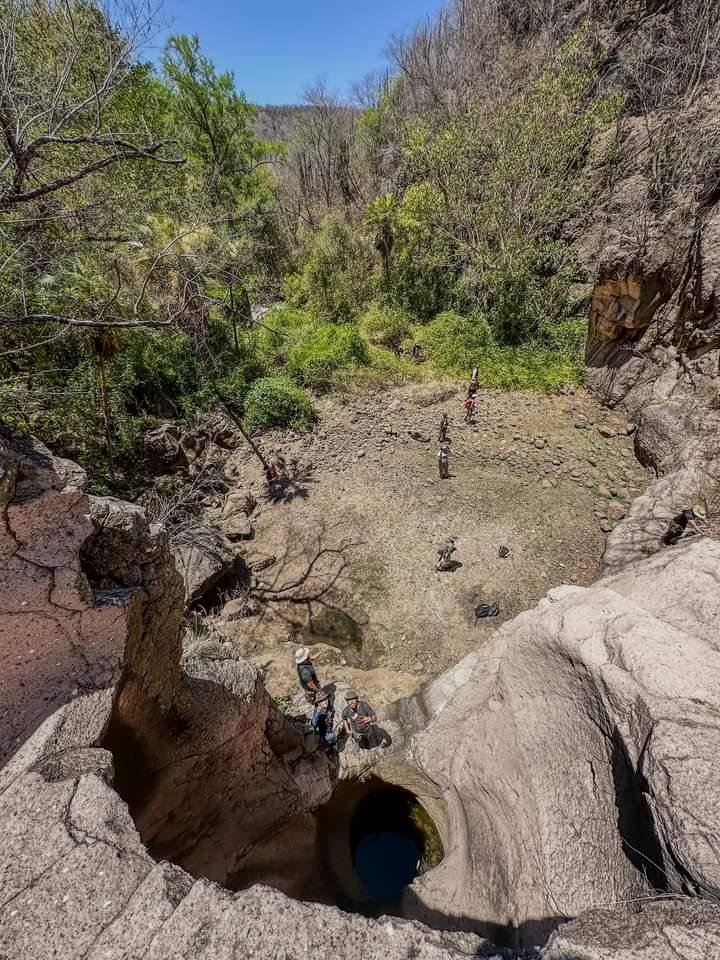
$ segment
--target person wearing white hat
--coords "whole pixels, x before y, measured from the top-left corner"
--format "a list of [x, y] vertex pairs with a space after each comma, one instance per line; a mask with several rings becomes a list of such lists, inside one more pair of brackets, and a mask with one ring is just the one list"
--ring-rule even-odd
[[310, 650], [306, 647], [299, 647], [295, 653], [295, 659], [299, 681], [308, 703], [314, 704], [316, 695], [321, 690], [318, 678], [310, 657]]

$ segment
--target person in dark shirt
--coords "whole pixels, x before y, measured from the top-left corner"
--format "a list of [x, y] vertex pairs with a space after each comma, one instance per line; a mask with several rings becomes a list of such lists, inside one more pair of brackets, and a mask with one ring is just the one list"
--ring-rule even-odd
[[664, 545], [675, 545], [686, 533], [688, 527], [696, 534], [702, 535], [703, 531], [698, 526], [695, 521], [699, 520], [703, 522], [706, 518], [706, 514], [704, 509], [701, 505], [697, 505], [690, 509], [686, 509], [672, 519], [663, 538]]
[[269, 463], [266, 467], [264, 472], [268, 490], [268, 494], [272, 500], [278, 499], [282, 492], [279, 475], [277, 468], [274, 463]]
[[311, 725], [321, 742], [324, 742], [329, 748], [334, 748], [337, 742], [337, 736], [334, 731], [334, 710], [330, 696], [327, 692], [320, 690], [316, 696], [311, 721]]
[[296, 650], [295, 656], [298, 678], [308, 703], [314, 704], [316, 696], [320, 691], [320, 683], [316, 672], [311, 660], [309, 648], [305, 647], [301, 647]]
[[366, 749], [370, 747], [370, 735], [372, 727], [377, 721], [375, 713], [366, 701], [360, 700], [358, 694], [353, 690], [348, 690], [345, 697], [347, 704], [342, 713], [343, 728], [346, 735], [351, 735], [361, 748]]

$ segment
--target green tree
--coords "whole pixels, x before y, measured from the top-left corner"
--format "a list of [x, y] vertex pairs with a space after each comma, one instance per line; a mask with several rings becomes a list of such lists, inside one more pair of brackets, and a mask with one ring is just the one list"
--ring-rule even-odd
[[382, 264], [384, 287], [389, 292], [391, 279], [391, 259], [394, 246], [398, 222], [399, 201], [396, 195], [392, 193], [387, 193], [371, 201], [367, 208], [365, 215], [365, 222], [373, 230], [375, 247], [380, 255]]
[[245, 198], [258, 187], [258, 178], [253, 176], [262, 167], [270, 162], [270, 146], [257, 138], [252, 127], [255, 110], [236, 88], [234, 75], [230, 72], [217, 73], [213, 63], [202, 53], [198, 36], [174, 35], [168, 41], [162, 59], [163, 73], [174, 95], [174, 107], [181, 129], [185, 128], [187, 136], [185, 144], [191, 157], [204, 168], [204, 175], [214, 198], [223, 204], [231, 206]]

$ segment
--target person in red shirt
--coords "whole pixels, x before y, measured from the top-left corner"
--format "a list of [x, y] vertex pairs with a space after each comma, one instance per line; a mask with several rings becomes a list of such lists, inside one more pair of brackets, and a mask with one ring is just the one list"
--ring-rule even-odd
[[264, 470], [269, 494], [272, 499], [277, 499], [280, 491], [278, 482], [279, 478], [277, 469], [273, 463], [269, 463]]

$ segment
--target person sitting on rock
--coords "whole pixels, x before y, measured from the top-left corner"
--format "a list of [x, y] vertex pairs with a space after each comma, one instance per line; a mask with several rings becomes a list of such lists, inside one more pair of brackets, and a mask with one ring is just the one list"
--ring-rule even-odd
[[320, 690], [315, 697], [315, 702], [311, 719], [311, 725], [321, 742], [326, 744], [333, 749], [337, 743], [337, 736], [334, 731], [334, 707], [331, 701], [331, 697], [326, 691]]
[[672, 519], [666, 532], [663, 537], [663, 544], [668, 545], [674, 545], [678, 543], [681, 538], [687, 534], [689, 528], [694, 534], [703, 535], [703, 530], [697, 525], [696, 520], [702, 521], [706, 521], [706, 513], [704, 508], [700, 505], [695, 505], [690, 509], [686, 509]]
[[342, 713], [342, 728], [346, 735], [352, 736], [361, 749], [370, 749], [370, 736], [373, 725], [377, 723], [377, 718], [375, 713], [368, 703], [360, 699], [356, 691], [351, 689], [346, 692], [345, 697], [347, 704]]
[[311, 660], [309, 647], [299, 647], [295, 653], [295, 657], [299, 681], [308, 703], [315, 704], [316, 696], [320, 693], [321, 689], [317, 674]]
[[441, 548], [438, 549], [438, 560], [436, 564], [436, 571], [441, 572], [453, 569], [454, 563], [452, 556], [456, 549], [454, 537], [450, 537]]

